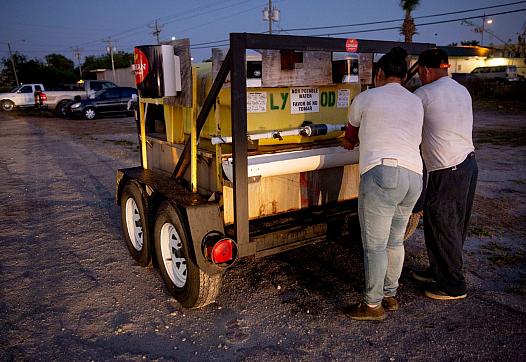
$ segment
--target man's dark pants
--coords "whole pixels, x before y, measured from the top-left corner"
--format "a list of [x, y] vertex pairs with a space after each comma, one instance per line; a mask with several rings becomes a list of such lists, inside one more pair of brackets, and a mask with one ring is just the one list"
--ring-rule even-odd
[[474, 153], [470, 153], [463, 162], [455, 167], [441, 170], [433, 171], [429, 173], [424, 206], [424, 233], [431, 270], [440, 289], [450, 295], [463, 295], [466, 291], [466, 285], [462, 268], [463, 264], [462, 251], [467, 232], [475, 191], [478, 174], [478, 168]]

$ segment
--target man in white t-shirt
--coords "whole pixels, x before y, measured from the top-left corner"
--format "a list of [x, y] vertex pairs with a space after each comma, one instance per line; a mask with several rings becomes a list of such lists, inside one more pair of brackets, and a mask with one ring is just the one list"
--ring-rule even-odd
[[406, 52], [400, 48], [394, 48], [380, 59], [378, 65], [379, 69], [375, 78], [376, 87], [361, 93], [354, 99], [350, 108], [349, 121], [343, 146], [351, 150], [360, 141], [359, 167], [361, 177], [359, 191], [358, 207], [364, 253], [365, 283], [364, 301], [353, 308], [350, 315], [353, 320], [383, 320], [386, 316], [384, 307], [388, 310], [398, 310], [399, 304], [395, 298], [404, 258], [403, 239], [409, 218], [422, 189], [422, 162], [419, 149], [421, 138], [423, 118], [423, 108], [420, 99], [400, 85], [407, 73]]
[[424, 232], [430, 267], [422, 272], [414, 272], [413, 277], [418, 280], [431, 283], [424, 292], [427, 297], [438, 300], [461, 299], [467, 297], [463, 269], [462, 250], [469, 222], [476, 186], [478, 171], [472, 139], [473, 118], [472, 111], [472, 101], [469, 93], [465, 87], [448, 77], [448, 58], [446, 53], [439, 49], [432, 49], [423, 52], [418, 59], [420, 79], [424, 85], [414, 92], [421, 99], [424, 107], [424, 123], [422, 137], [422, 155], [428, 174], [427, 186], [424, 204]]

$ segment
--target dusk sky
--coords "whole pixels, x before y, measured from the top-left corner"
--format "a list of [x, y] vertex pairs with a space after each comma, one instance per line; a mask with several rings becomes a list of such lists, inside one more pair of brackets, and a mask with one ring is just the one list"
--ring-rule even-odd
[[[228, 0], [222, 1], [202, 0], [190, 1], [168, 0], [105, 0], [72, 1], [68, 0], [0, 0], [0, 58], [8, 55], [7, 42], [11, 43], [12, 49], [30, 58], [40, 58], [51, 53], [61, 53], [73, 60], [73, 47], [82, 48], [82, 56], [105, 54], [106, 44], [102, 41], [111, 37], [117, 50], [132, 51], [135, 45], [156, 43], [150, 27], [156, 19], [162, 27], [161, 40], [168, 40], [173, 36], [179, 38], [189, 38], [191, 44], [227, 39], [230, 32], [265, 32], [269, 25], [262, 20], [262, 10], [269, 1], [255, 0]], [[280, 10], [280, 21], [274, 24], [275, 33], [298, 35], [316, 35], [400, 26], [401, 21], [371, 25], [306, 31], [286, 31], [296, 28], [344, 25], [368, 22], [402, 19], [404, 14], [397, 0], [366, 1], [336, 0], [274, 0], [273, 4]], [[440, 24], [418, 26], [424, 23], [492, 14], [514, 10], [526, 9], [526, 1], [456, 0], [422, 0], [420, 5], [413, 14], [416, 19], [418, 34], [413, 39], [417, 42], [430, 42], [443, 45], [464, 40], [481, 40], [481, 35], [459, 21]], [[518, 34], [526, 24], [526, 11], [491, 16], [494, 22], [486, 27], [498, 37], [484, 34], [484, 44], [503, 44], [499, 39], [516, 41]], [[335, 35], [335, 37], [389, 40], [404, 40], [397, 29], [372, 32]], [[443, 16], [418, 19], [418, 17], [504, 4], [517, 3], [512, 5]], [[198, 61], [210, 57], [210, 49], [197, 49], [195, 45], [191, 55]], [[481, 18], [470, 20], [480, 27]]]

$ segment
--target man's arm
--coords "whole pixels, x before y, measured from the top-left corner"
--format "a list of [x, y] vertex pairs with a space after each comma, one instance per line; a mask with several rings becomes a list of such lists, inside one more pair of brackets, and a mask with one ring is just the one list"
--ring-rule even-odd
[[358, 138], [359, 131], [359, 127], [355, 127], [349, 123], [348, 122], [344, 137], [342, 141], [342, 146], [347, 149], [352, 150], [359, 142], [359, 136]]
[[342, 140], [342, 145], [345, 149], [352, 150], [359, 142], [359, 131], [361, 116], [359, 109], [359, 101], [357, 96], [351, 104], [349, 112], [349, 117], [346, 129], [345, 134]]

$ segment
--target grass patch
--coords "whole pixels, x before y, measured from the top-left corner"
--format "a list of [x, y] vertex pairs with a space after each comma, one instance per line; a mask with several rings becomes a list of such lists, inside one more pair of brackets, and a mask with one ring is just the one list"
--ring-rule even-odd
[[471, 236], [482, 237], [487, 237], [492, 236], [492, 233], [489, 231], [479, 226], [475, 225], [471, 226], [470, 226], [468, 230], [468, 236], [473, 237]]
[[512, 249], [503, 246], [495, 242], [491, 242], [487, 244], [480, 247], [483, 249], [488, 250], [493, 252], [497, 252], [504, 253], [509, 251]]
[[520, 249], [514, 253], [511, 248], [505, 247], [495, 242], [491, 242], [487, 244], [480, 247], [494, 253], [493, 255], [489, 255], [487, 259], [497, 266], [505, 266], [514, 265], [520, 263], [524, 258], [524, 250]]
[[490, 256], [488, 258], [492, 263], [498, 266], [505, 266], [517, 264], [524, 258], [520, 255], [505, 253], [501, 254], [498, 254]]
[[103, 141], [106, 142], [112, 143], [119, 146], [132, 146], [136, 143], [126, 140], [109, 140], [107, 139]]

